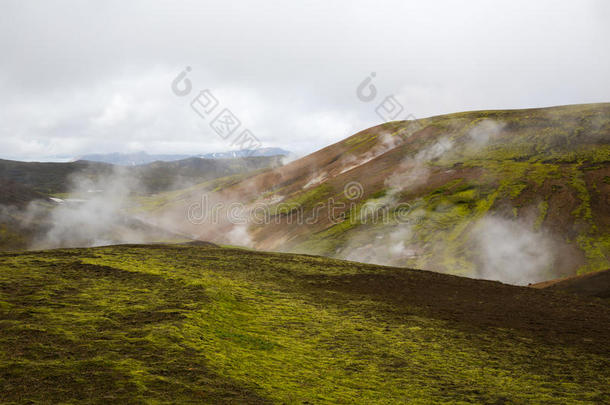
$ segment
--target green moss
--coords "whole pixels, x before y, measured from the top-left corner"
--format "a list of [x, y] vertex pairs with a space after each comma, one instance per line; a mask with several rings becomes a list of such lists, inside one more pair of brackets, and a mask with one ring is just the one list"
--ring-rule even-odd
[[468, 203], [475, 201], [479, 198], [480, 194], [479, 190], [475, 188], [470, 188], [470, 189], [459, 191], [449, 196], [448, 199], [450, 202], [455, 204]]
[[581, 203], [573, 212], [573, 215], [586, 221], [591, 222], [593, 218], [590, 205], [590, 196], [582, 172], [577, 169], [573, 167], [571, 180], [570, 185], [576, 190], [578, 198], [580, 199]]
[[609, 269], [610, 257], [610, 234], [607, 233], [599, 236], [593, 236], [582, 234], [576, 237], [577, 244], [584, 253], [587, 260], [586, 264], [585, 264], [578, 269], [578, 274], [582, 274], [597, 271]]
[[608, 374], [603, 356], [585, 352], [561, 341], [548, 343], [515, 329], [480, 328], [464, 323], [460, 328], [429, 315], [426, 308], [411, 304], [400, 308], [362, 294], [352, 294], [332, 286], [332, 278], [391, 276], [391, 269], [316, 257], [250, 252], [246, 250], [176, 246], [124, 246], [0, 256], [0, 381], [4, 403], [287, 403], [563, 403], [605, 403]]
[[294, 195], [289, 199], [282, 201], [282, 205], [291, 206], [301, 207], [305, 210], [309, 210], [313, 208], [318, 202], [324, 202], [325, 198], [329, 196], [331, 188], [326, 182], [317, 186]]
[[538, 231], [541, 227], [543, 223], [546, 218], [548, 211], [548, 206], [549, 208], [548, 202], [544, 201], [543, 201], [538, 204], [538, 209], [539, 213], [534, 224], [534, 229]]
[[522, 192], [522, 191], [528, 187], [529, 186], [525, 183], [521, 182], [516, 184], [508, 184], [508, 181], [505, 185], [505, 187], [507, 187], [509, 191], [508, 192], [509, 196], [513, 199], [517, 198]]

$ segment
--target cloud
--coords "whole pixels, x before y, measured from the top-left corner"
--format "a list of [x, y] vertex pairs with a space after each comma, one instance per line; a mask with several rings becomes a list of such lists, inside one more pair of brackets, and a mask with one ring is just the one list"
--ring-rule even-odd
[[[6, 1], [0, 19], [0, 149], [4, 158], [39, 158], [46, 155], [145, 150], [149, 152], [199, 153], [231, 149], [228, 144], [193, 116], [185, 100], [177, 99], [169, 90], [169, 83], [187, 64], [193, 68], [192, 81], [197, 89], [208, 88], [216, 92], [221, 99], [266, 146], [279, 146], [303, 155], [381, 122], [374, 109], [386, 95], [395, 94], [406, 110], [417, 117], [474, 109], [509, 108], [606, 101], [610, 66], [606, 40], [610, 34], [608, 8], [597, 2], [505, 1], [462, 4], [447, 2], [362, 1], [310, 2], [308, 7], [280, 1], [266, 3], [239, 1], [229, 4], [183, 0], [177, 5], [169, 1], [80, 3], [57, 0], [36, 4], [18, 1]], [[367, 104], [355, 98], [355, 88], [370, 72], [376, 72], [375, 84], [379, 94], [377, 99]]]
[[121, 124], [128, 116], [132, 106], [126, 98], [120, 94], [115, 94], [112, 99], [101, 115], [93, 118], [93, 124], [103, 127], [110, 127]]

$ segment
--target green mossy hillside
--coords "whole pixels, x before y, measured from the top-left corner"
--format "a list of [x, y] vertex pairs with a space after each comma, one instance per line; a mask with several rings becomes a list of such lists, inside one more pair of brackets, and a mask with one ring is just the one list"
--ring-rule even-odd
[[[608, 335], [610, 311], [605, 302], [526, 288], [418, 271], [360, 264], [319, 257], [180, 245], [142, 245], [0, 254], [0, 402], [4, 404], [39, 403], [345, 403], [379, 404], [398, 403], [491, 403], [597, 404], [610, 402]], [[468, 204], [474, 196], [462, 190], [455, 199]]]

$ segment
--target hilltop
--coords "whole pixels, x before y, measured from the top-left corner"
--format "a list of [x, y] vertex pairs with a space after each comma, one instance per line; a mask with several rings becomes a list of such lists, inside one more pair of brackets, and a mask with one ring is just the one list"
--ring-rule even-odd
[[562, 293], [408, 269], [377, 266], [306, 255], [259, 252], [202, 245], [131, 245], [0, 254], [0, 401], [5, 404], [34, 402], [147, 403], [528, 403], [553, 404], [608, 403], [610, 310], [606, 302]]

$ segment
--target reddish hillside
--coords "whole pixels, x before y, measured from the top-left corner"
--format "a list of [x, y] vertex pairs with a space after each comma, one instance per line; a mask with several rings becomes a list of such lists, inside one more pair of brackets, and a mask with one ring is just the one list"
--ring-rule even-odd
[[[610, 253], [610, 104], [592, 104], [541, 109], [465, 112], [412, 121], [393, 122], [371, 128], [291, 163], [243, 181], [202, 186], [164, 200], [153, 210], [157, 221], [202, 239], [249, 246], [259, 249], [311, 253], [373, 263], [414, 267], [522, 284], [608, 268]], [[220, 203], [230, 211], [231, 202], [246, 205], [239, 215], [211, 215], [212, 207]]]

